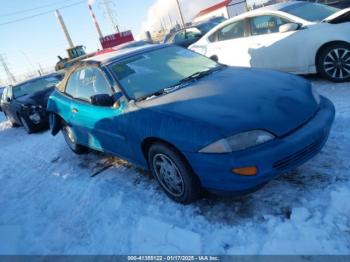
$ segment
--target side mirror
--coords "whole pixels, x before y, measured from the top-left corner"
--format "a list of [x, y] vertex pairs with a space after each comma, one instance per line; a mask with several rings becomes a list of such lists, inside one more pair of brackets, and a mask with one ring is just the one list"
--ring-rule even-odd
[[11, 102], [11, 98], [10, 97], [6, 97], [6, 100], [7, 102]]
[[288, 32], [295, 31], [299, 29], [300, 25], [296, 23], [286, 23], [288, 24], [281, 25], [279, 28], [279, 32], [282, 33]]
[[120, 102], [120, 98], [124, 95], [120, 92], [118, 92], [114, 94], [113, 97], [114, 102], [113, 107], [114, 108], [118, 109], [121, 105]]
[[115, 101], [113, 97], [107, 94], [100, 94], [92, 96], [90, 98], [91, 105], [92, 104], [96, 106], [108, 107], [112, 107], [114, 105]]

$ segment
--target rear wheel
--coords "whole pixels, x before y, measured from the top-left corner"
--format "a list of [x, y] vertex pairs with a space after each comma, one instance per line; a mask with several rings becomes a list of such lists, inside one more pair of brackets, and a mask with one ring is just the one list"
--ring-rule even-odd
[[166, 194], [173, 200], [182, 204], [189, 204], [199, 199], [202, 192], [201, 186], [199, 180], [187, 163], [179, 153], [171, 147], [161, 143], [156, 143], [151, 146], [148, 153], [148, 158], [149, 166], [153, 175], [156, 179]]
[[65, 140], [68, 146], [74, 153], [78, 154], [82, 154], [87, 152], [87, 148], [78, 144], [77, 143], [76, 137], [72, 129], [66, 124], [64, 124], [61, 129]]
[[318, 72], [325, 78], [331, 81], [336, 82], [343, 82], [350, 81], [350, 44], [344, 43], [335, 43], [337, 44], [330, 45], [322, 50], [317, 60], [317, 64]]

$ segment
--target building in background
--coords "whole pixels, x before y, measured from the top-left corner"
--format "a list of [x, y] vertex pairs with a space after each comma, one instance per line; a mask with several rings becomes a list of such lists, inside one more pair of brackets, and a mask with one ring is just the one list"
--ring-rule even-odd
[[195, 23], [208, 20], [215, 17], [219, 17], [222, 16], [226, 18], [230, 18], [245, 12], [247, 7], [247, 3], [246, 0], [226, 0], [207, 8], [201, 11], [193, 18], [193, 22]]

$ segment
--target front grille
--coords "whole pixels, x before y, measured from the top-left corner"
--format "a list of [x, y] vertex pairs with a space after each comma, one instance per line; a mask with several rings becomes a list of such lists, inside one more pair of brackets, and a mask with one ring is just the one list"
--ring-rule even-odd
[[274, 163], [273, 168], [283, 171], [300, 163], [312, 156], [320, 150], [328, 136], [328, 133], [327, 133], [311, 144], [304, 148], [289, 156], [278, 161]]

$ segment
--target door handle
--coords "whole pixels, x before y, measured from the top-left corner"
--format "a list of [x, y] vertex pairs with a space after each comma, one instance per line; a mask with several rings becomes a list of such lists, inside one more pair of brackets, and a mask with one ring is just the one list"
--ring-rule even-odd
[[78, 111], [78, 109], [74, 108], [73, 107], [71, 111], [74, 113], [77, 113]]

